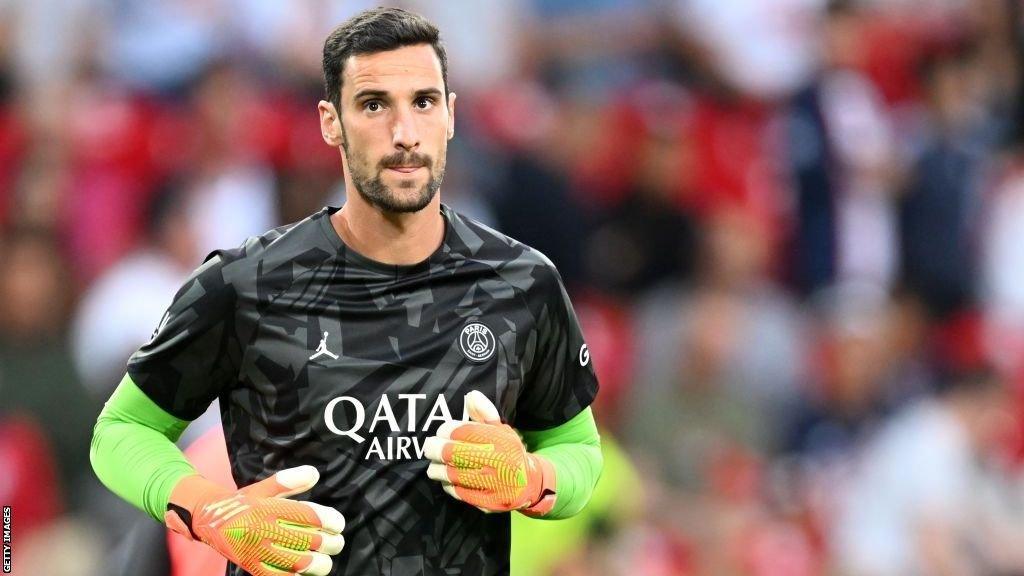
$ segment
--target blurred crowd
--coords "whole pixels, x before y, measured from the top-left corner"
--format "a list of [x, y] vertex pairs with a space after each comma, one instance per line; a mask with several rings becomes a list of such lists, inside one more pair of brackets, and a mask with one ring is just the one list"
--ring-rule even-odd
[[[442, 200], [545, 253], [558, 265], [581, 318], [602, 387], [596, 410], [609, 462], [592, 505], [574, 521], [538, 524], [516, 517], [514, 572], [526, 575], [1024, 575], [1024, 152], [1024, 6], [1016, 0], [410, 0], [392, 3], [425, 14], [443, 30], [459, 107]], [[332, 25], [375, 3], [359, 0], [0, 0], [0, 502], [15, 504], [16, 573], [45, 559], [51, 576], [107, 574], [126, 532], [143, 517], [100, 487], [87, 463], [92, 424], [134, 350], [148, 339], [182, 280], [210, 252], [345, 200], [339, 157], [320, 138], [315, 107], [323, 92], [319, 50]], [[214, 407], [182, 442], [218, 422]]]

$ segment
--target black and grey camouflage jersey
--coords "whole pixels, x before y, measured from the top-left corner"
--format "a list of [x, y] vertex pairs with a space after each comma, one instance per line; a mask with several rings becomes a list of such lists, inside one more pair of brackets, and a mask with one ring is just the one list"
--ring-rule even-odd
[[[487, 514], [449, 497], [427, 476], [422, 444], [446, 418], [464, 418], [463, 396], [479, 389], [497, 404], [504, 420], [519, 429], [543, 430], [566, 422], [593, 402], [598, 386], [578, 322], [555, 267], [544, 255], [442, 205], [446, 233], [441, 247], [424, 262], [410, 266], [388, 265], [370, 260], [345, 246], [329, 221], [336, 208], [326, 208], [300, 222], [246, 241], [239, 249], [214, 252], [179, 291], [152, 340], [130, 358], [127, 369], [134, 382], [156, 403], [176, 417], [192, 421], [219, 397], [234, 479], [241, 487], [289, 467], [311, 463], [322, 473], [319, 484], [303, 498], [337, 508], [347, 517], [346, 548], [336, 557], [332, 575], [409, 574], [503, 574], [509, 571], [510, 520], [508, 514]], [[233, 565], [227, 573], [236, 576], [244, 573]]]

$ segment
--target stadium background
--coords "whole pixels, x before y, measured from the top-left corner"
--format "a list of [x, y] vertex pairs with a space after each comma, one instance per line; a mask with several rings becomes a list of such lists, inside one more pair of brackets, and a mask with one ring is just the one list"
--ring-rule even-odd
[[[524, 574], [803, 575], [856, 573], [876, 555], [935, 556], [968, 574], [1024, 574], [1018, 535], [1024, 534], [1020, 390], [1024, 336], [1024, 164], [1022, 7], [1014, 0], [462, 0], [396, 2], [428, 16], [443, 30], [459, 107], [442, 198], [456, 208], [546, 252], [558, 265], [577, 306], [603, 387], [596, 410], [608, 447], [608, 463], [596, 503], [574, 524], [518, 529], [517, 549], [533, 551]], [[109, 574], [108, 562], [140, 515], [99, 487], [88, 465], [88, 444], [95, 415], [121, 376], [126, 357], [151, 334], [182, 278], [209, 252], [341, 200], [339, 158], [320, 140], [314, 104], [321, 97], [320, 50], [329, 28], [372, 2], [331, 0], [0, 0], [0, 502], [14, 505], [15, 573], [66, 576]], [[919, 415], [944, 413], [942, 374], [987, 363], [997, 366], [1009, 395], [986, 414], [992, 437], [957, 452], [958, 421], [942, 418], [934, 442], [968, 458], [928, 458], [910, 442], [888, 443], [888, 476], [855, 474], [897, 428], [912, 438], [936, 424]], [[892, 534], [850, 504], [905, 523]], [[929, 540], [923, 518], [949, 528], [950, 540]], [[958, 544], [934, 551], [929, 541]]]

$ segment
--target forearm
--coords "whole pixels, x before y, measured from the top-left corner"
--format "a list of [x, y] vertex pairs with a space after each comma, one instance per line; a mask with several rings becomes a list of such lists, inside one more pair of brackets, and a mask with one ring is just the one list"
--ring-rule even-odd
[[189, 423], [167, 413], [149, 399], [126, 375], [103, 409], [94, 428], [90, 456], [93, 468], [99, 479], [114, 493], [162, 522], [171, 491], [181, 478], [197, 472], [174, 443]]
[[552, 429], [534, 432], [528, 431], [522, 432], [529, 451], [545, 458], [554, 466], [556, 482], [556, 497], [554, 508], [542, 518], [549, 519], [558, 519], [570, 517], [580, 512], [589, 501], [603, 468], [603, 459], [600, 446], [600, 437], [591, 411], [589, 407], [568, 422]]

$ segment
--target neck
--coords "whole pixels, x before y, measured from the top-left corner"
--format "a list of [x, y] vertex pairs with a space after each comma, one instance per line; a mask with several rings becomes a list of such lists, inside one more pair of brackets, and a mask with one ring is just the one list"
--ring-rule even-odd
[[440, 213], [440, 195], [436, 194], [428, 206], [416, 213], [386, 213], [368, 203], [355, 191], [347, 199], [342, 209], [332, 215], [331, 220], [336, 231], [347, 246], [366, 257], [385, 264], [402, 265], [416, 264], [428, 258], [442, 243], [444, 236], [444, 219]]

